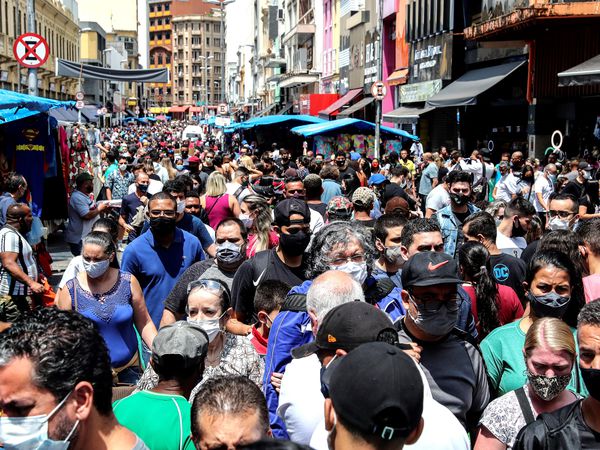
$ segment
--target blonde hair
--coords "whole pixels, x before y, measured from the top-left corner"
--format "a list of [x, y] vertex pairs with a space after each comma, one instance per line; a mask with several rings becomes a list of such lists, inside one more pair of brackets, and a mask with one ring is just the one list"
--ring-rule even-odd
[[163, 157], [161, 161], [161, 165], [166, 169], [168, 174], [169, 180], [173, 180], [177, 175], [177, 171], [173, 166], [171, 161], [169, 157]]
[[257, 252], [269, 249], [269, 237], [271, 229], [272, 215], [270, 207], [266, 198], [252, 194], [245, 197], [241, 203], [245, 203], [249, 210], [256, 213], [253, 225], [257, 239], [256, 239], [253, 250]]
[[253, 163], [252, 157], [251, 157], [247, 155], [242, 157], [241, 157], [239, 161], [240, 161], [240, 165], [245, 167], [250, 170], [254, 170], [255, 168], [254, 161]]
[[575, 361], [577, 357], [575, 342], [572, 331], [568, 325], [560, 319], [551, 317], [544, 317], [533, 322], [526, 335], [524, 349], [526, 359], [530, 357], [534, 349], [546, 346], [552, 351], [557, 352], [566, 351], [570, 356], [572, 361]]
[[216, 197], [221, 195], [226, 192], [226, 178], [219, 172], [215, 171], [208, 176], [206, 187], [206, 196]]

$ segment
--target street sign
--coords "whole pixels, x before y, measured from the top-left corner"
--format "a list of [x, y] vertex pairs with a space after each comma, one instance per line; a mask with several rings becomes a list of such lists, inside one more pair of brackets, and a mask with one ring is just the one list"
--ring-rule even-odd
[[13, 52], [14, 56], [20, 65], [27, 68], [37, 68], [43, 65], [48, 59], [50, 52], [48, 43], [43, 37], [35, 33], [25, 33], [16, 38], [13, 45]]
[[98, 116], [103, 115], [102, 113], [102, 109], [100, 108], [101, 109], [97, 109], [97, 114]]
[[218, 105], [218, 108], [217, 113], [220, 115], [225, 115], [228, 113], [228, 109], [227, 104], [223, 103], [222, 103]]
[[376, 81], [378, 82], [373, 83], [371, 87], [371, 93], [373, 97], [377, 100], [383, 100], [387, 93], [387, 89], [384, 83], [380, 81]]
[[140, 113], [140, 108], [138, 107], [136, 107], [134, 111], [136, 115], [139, 115]]
[[83, 101], [84, 99], [84, 92], [82, 91], [77, 91], [75, 95], [76, 100], [79, 101]]
[[78, 102], [77, 100], [75, 107], [78, 109], [82, 109], [85, 105], [85, 103], [84, 102], [79, 100]]
[[102, 111], [102, 115], [106, 115], [108, 112], [107, 108], [105, 107], [104, 107], [100, 110]]

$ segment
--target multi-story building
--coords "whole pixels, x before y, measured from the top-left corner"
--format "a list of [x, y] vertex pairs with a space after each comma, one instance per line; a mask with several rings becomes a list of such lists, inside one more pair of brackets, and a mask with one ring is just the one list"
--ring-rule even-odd
[[339, 63], [338, 52], [340, 45], [340, 0], [323, 0], [323, 43], [322, 62], [321, 93], [338, 93], [339, 89]]
[[[38, 68], [38, 95], [46, 97], [65, 100], [73, 98], [77, 88], [77, 80], [69, 77], [57, 77], [55, 69], [55, 57], [62, 58], [74, 61], [79, 60], [79, 27], [71, 9], [66, 8], [59, 0], [36, 0], [35, 31], [47, 40], [50, 48], [50, 56], [44, 65]], [[19, 65], [13, 55], [13, 46], [15, 38], [27, 31], [26, 16], [26, 2], [22, 0], [6, 0], [0, 3], [0, 88], [21, 92], [27, 92], [27, 70]]]
[[175, 112], [188, 112], [194, 115], [213, 109], [222, 101], [221, 94], [221, 84], [225, 79], [222, 72], [222, 60], [225, 56], [222, 52], [221, 40], [223, 36], [221, 29], [221, 18], [217, 13], [210, 10], [206, 14], [198, 15], [174, 16], [172, 21], [173, 37], [173, 104], [179, 107]]
[[[82, 21], [80, 24], [81, 28], [80, 39], [80, 61], [85, 64], [101, 67], [106, 67], [107, 58], [110, 58], [106, 44], [106, 32], [98, 23]], [[112, 102], [112, 98], [108, 96], [109, 89], [102, 80], [88, 79], [83, 78], [81, 88], [85, 94], [85, 101], [100, 105], [107, 105]]]
[[[120, 50], [120, 53], [125, 54], [126, 63], [125, 60], [121, 65], [122, 68], [133, 69], [137, 69], [141, 68], [138, 41], [138, 34], [136, 31], [124, 30], [115, 30], [106, 33], [107, 47], [112, 47]], [[134, 82], [129, 82], [124, 85], [124, 95], [126, 99], [127, 108], [132, 109], [140, 105], [139, 99], [144, 97], [141, 91], [141, 84]]]
[[[149, 46], [149, 68], [172, 68], [172, 34], [171, 23], [172, 17], [171, 10], [172, 0], [148, 0], [149, 15], [149, 38], [148, 42]], [[172, 89], [172, 82], [166, 83], [151, 83], [149, 92], [150, 112], [157, 113], [164, 112], [172, 103], [173, 92]]]
[[245, 104], [252, 96], [254, 91], [253, 87], [252, 64], [254, 53], [254, 32], [255, 28], [254, 17], [254, 0], [237, 0], [225, 7], [226, 67], [226, 73], [225, 77], [227, 97], [228, 102], [235, 107]]

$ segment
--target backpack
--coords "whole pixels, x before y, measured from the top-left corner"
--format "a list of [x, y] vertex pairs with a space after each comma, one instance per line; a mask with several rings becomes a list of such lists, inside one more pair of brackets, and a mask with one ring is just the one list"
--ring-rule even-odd
[[482, 162], [482, 176], [477, 182], [473, 184], [472, 190], [475, 201], [475, 203], [489, 199], [488, 198], [488, 194], [489, 186], [488, 179], [486, 171], [486, 165]]

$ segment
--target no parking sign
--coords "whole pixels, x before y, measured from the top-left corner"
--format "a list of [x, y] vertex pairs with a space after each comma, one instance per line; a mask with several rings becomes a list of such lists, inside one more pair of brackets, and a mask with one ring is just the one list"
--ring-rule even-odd
[[16, 38], [13, 47], [13, 53], [19, 64], [27, 68], [37, 68], [43, 65], [48, 59], [50, 52], [48, 42], [41, 36], [35, 33], [25, 33]]

